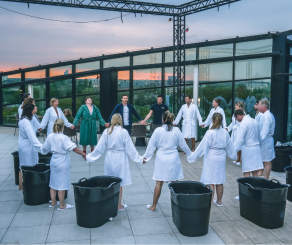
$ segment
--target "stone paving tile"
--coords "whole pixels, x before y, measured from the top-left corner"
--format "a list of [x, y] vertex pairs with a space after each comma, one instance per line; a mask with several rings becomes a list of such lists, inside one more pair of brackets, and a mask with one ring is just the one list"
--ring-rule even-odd
[[49, 208], [49, 202], [48, 204], [44, 204], [36, 206], [29, 206], [24, 203], [22, 203], [19, 208], [18, 213], [29, 212], [54, 212], [54, 208]]
[[10, 213], [16, 213], [20, 206], [22, 202], [23, 201], [6, 201], [4, 202], [0, 202], [0, 216], [1, 214]]
[[[142, 219], [150, 219], [155, 218], [164, 217], [164, 215], [160, 207], [157, 205], [156, 211], [154, 212], [147, 209], [146, 205], [129, 205], [127, 209], [127, 213], [129, 218], [129, 220]], [[119, 213], [121, 213], [120, 211]]]
[[286, 224], [283, 224], [285, 225], [281, 228], [277, 229], [269, 229], [270, 232], [280, 240], [283, 241], [291, 241], [292, 239], [292, 227]]
[[161, 234], [149, 235], [135, 236], [136, 244], [180, 244], [180, 243], [175, 233], [172, 232], [170, 233]]
[[191, 237], [183, 236], [182, 234], [178, 233], [176, 233], [176, 235], [181, 244], [224, 244], [224, 243], [218, 236], [214, 231], [209, 229], [208, 234], [204, 236], [198, 237]]
[[124, 195], [139, 194], [152, 194], [151, 191], [151, 190], [147, 184], [135, 185], [131, 184], [133, 185], [125, 186], [123, 188], [123, 193]]
[[12, 244], [45, 244], [48, 232], [50, 228], [48, 224], [47, 226], [38, 226], [26, 227], [12, 228], [8, 228], [3, 238], [2, 239], [1, 243]]
[[219, 236], [223, 241], [226, 244], [252, 244], [254, 243], [231, 221], [227, 221], [225, 222], [215, 222], [210, 224], [213, 229]]
[[127, 205], [148, 205], [152, 204], [153, 196], [154, 195], [150, 193], [148, 194], [143, 194], [127, 195], [123, 195], [124, 200]]
[[35, 226], [46, 226], [51, 224], [51, 222], [53, 214], [52, 212], [44, 212], [41, 211], [37, 212], [32, 212], [16, 213], [15, 218], [14, 216], [13, 220], [10, 225], [10, 228], [24, 227]]
[[160, 203], [159, 206], [164, 214], [166, 218], [167, 217], [172, 217], [172, 213], [171, 204], [170, 202], [168, 203]]
[[62, 245], [61, 244], [65, 245], [72, 244], [84, 245], [88, 245], [90, 244], [90, 240], [80, 240], [76, 241], [72, 241], [68, 242], [69, 241], [60, 242], [46, 243], [47, 244], [53, 244], [60, 245], [58, 244]]
[[12, 191], [0, 191], [0, 200], [3, 201], [22, 201], [23, 199], [23, 195], [18, 192], [14, 190]]
[[214, 205], [211, 209], [210, 219], [210, 223], [217, 222], [230, 221], [230, 219], [226, 214], [222, 212], [221, 207], [218, 207]]
[[133, 236], [127, 236], [123, 237], [101, 237], [96, 239], [92, 239], [91, 242], [91, 244], [136, 244], [135, 241], [135, 237]]
[[1, 214], [0, 215], [0, 229], [6, 228], [4, 229], [8, 228], [15, 215], [15, 213], [3, 213]]
[[4, 229], [5, 228], [0, 228], [0, 243], [7, 229], [6, 228]]

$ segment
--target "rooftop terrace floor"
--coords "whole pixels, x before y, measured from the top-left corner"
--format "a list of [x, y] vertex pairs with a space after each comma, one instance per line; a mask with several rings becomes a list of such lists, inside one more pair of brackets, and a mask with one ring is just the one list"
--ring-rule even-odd
[[[19, 244], [292, 244], [292, 202], [287, 202], [285, 221], [284, 227], [272, 230], [261, 228], [241, 217], [239, 213], [239, 202], [233, 198], [238, 195], [238, 191], [236, 179], [242, 176], [241, 167], [234, 165], [227, 158], [226, 167], [227, 182], [224, 184], [223, 207], [214, 206], [211, 210], [210, 227], [207, 236], [192, 238], [183, 236], [178, 231], [172, 221], [171, 207], [169, 190], [166, 184], [164, 184], [158, 207], [156, 212], [152, 212], [146, 209], [146, 205], [152, 203], [155, 182], [152, 178], [154, 163], [153, 157], [146, 165], [138, 165], [130, 161], [131, 173], [133, 184], [124, 188], [123, 200], [129, 206], [125, 211], [119, 212], [116, 218], [101, 227], [92, 229], [82, 228], [77, 225], [75, 209], [60, 212], [55, 208], [48, 208], [48, 204], [37, 206], [28, 206], [23, 203], [22, 196], [18, 191], [14, 182], [13, 159], [10, 153], [17, 150], [18, 146], [17, 141], [19, 136], [13, 136], [14, 129], [1, 127], [0, 132], [0, 243]], [[77, 154], [71, 152], [71, 182], [77, 181], [81, 178], [103, 175], [104, 156], [94, 163], [88, 164]], [[180, 155], [186, 180], [195, 180], [199, 182], [203, 164], [203, 157], [191, 165], [186, 160], [186, 156]], [[285, 174], [272, 172], [270, 178], [276, 178], [285, 184]], [[71, 187], [67, 203], [74, 205], [74, 195]], [[145, 152], [145, 147], [136, 147], [141, 155]]]

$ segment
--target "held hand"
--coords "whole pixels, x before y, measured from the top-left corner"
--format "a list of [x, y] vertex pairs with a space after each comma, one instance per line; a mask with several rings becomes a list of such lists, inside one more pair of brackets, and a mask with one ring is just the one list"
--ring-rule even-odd
[[147, 163], [146, 162], [146, 158], [143, 159], [143, 164]]
[[224, 128], [227, 130], [228, 132], [228, 128]]
[[86, 162], [86, 155], [85, 152], [82, 156]]
[[74, 129], [75, 127], [75, 125], [73, 125], [69, 128]]
[[141, 123], [143, 125], [145, 125], [145, 120], [142, 120]]
[[38, 129], [38, 132], [41, 132], [42, 130], [42, 128]]
[[177, 124], [173, 124], [173, 126], [177, 126]]
[[199, 126], [202, 128], [204, 128], [204, 124], [203, 124]]
[[106, 123], [105, 126], [107, 129], [110, 125], [110, 123]]

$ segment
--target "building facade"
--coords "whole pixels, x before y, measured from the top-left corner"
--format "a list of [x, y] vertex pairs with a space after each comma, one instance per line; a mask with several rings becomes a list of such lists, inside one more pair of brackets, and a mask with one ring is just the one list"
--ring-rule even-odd
[[[126, 93], [129, 97], [129, 102], [134, 105], [139, 114], [143, 119], [148, 113], [151, 105], [156, 102], [157, 95], [161, 94], [171, 111], [173, 107], [173, 47], [164, 47], [145, 50], [108, 55], [44, 65], [0, 73], [1, 91], [0, 124], [4, 126], [10, 126], [15, 124], [15, 115], [21, 102], [20, 93], [30, 92], [35, 100], [39, 111], [38, 115], [43, 115], [46, 109], [50, 107], [49, 100], [54, 97], [59, 98], [59, 108], [64, 109], [71, 109], [74, 117], [86, 97], [91, 96], [95, 105], [99, 107], [105, 120], [108, 120], [110, 114], [115, 105], [120, 102], [121, 96]], [[268, 99], [271, 103], [271, 111], [275, 114], [276, 124], [275, 140], [283, 142], [292, 141], [292, 31], [259, 35], [196, 43], [186, 44], [186, 65], [185, 88], [186, 94], [193, 95], [198, 106], [203, 119], [207, 117], [212, 105], [212, 100], [217, 97], [222, 99], [221, 106], [225, 112], [228, 125], [234, 112], [234, 103], [238, 101], [244, 101], [247, 113], [254, 117], [255, 113], [253, 106], [257, 100]], [[199, 129], [200, 139], [207, 129]]]

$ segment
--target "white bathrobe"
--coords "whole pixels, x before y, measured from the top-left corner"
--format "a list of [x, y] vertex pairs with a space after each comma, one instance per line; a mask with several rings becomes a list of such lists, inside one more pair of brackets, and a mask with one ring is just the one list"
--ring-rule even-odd
[[70, 159], [69, 152], [78, 147], [70, 140], [68, 136], [66, 136], [61, 133], [51, 133], [47, 138], [41, 148], [41, 154], [45, 155], [51, 151], [53, 154], [50, 163], [50, 182], [49, 186], [55, 190], [69, 190], [70, 186]]
[[259, 123], [261, 118], [263, 115], [263, 113], [259, 112], [259, 113], [255, 115], [255, 120]]
[[184, 178], [183, 172], [179, 155], [177, 148], [179, 145], [188, 157], [192, 153], [185, 141], [182, 133], [177, 127], [173, 127], [171, 131], [167, 131], [167, 126], [163, 125], [162, 127], [155, 129], [155, 130], [149, 142], [145, 153], [143, 158], [146, 158], [146, 161], [149, 161], [154, 153], [157, 147], [158, 149], [156, 153], [155, 164], [154, 170], [153, 179], [159, 181], [174, 181], [179, 180]]
[[104, 165], [104, 173], [105, 175], [118, 177], [122, 179], [121, 186], [131, 185], [132, 183], [129, 165], [128, 156], [136, 163], [143, 164], [143, 159], [138, 153], [130, 137], [128, 132], [120, 126], [115, 126], [111, 134], [110, 135], [111, 129], [105, 129], [98, 143], [93, 152], [87, 155], [86, 159], [88, 163], [92, 162], [96, 160], [103, 155], [104, 152], [107, 148]]
[[37, 138], [34, 129], [33, 129], [31, 121], [26, 118], [24, 118], [19, 121], [19, 130], [18, 149], [20, 165], [21, 166], [33, 166], [38, 163], [39, 158], [38, 155], [38, 151], [39, 149], [42, 145]]
[[268, 162], [272, 161], [275, 157], [274, 145], [274, 141], [273, 137], [275, 129], [275, 119], [272, 113], [268, 110], [261, 116], [261, 118], [259, 124], [260, 131], [261, 149], [261, 154], [263, 162]]
[[226, 164], [226, 154], [232, 159], [236, 159], [237, 155], [230, 138], [229, 134], [225, 128], [218, 129], [211, 129], [207, 131], [203, 139], [195, 151], [188, 159], [189, 162], [193, 162], [204, 155], [204, 161], [203, 168], [200, 181], [205, 184], [212, 184], [216, 185], [223, 184], [226, 180], [225, 166]]
[[223, 117], [222, 124], [224, 129], [225, 128], [227, 127], [225, 116], [224, 110], [223, 110], [219, 105], [215, 111], [215, 108], [212, 108], [205, 122], [203, 122], [204, 126], [205, 127], [209, 126], [209, 130], [211, 128], [213, 124], [212, 119], [213, 114], [216, 113], [221, 113]]
[[71, 127], [72, 125], [72, 124], [68, 122], [68, 121], [64, 115], [61, 109], [59, 108], [57, 108], [58, 112], [58, 115], [53, 107], [51, 107], [47, 109], [45, 114], [42, 120], [41, 125], [42, 129], [44, 129], [47, 125], [48, 124], [47, 132], [47, 136], [52, 133], [53, 133], [53, 127], [55, 120], [59, 118], [63, 119], [66, 127]]
[[230, 125], [227, 128], [229, 133], [230, 132], [232, 131], [231, 138], [231, 142], [234, 144], [236, 140], [237, 135], [239, 127], [240, 127], [240, 122], [236, 120], [237, 119], [233, 116], [235, 115], [232, 116], [232, 121]]
[[263, 169], [263, 164], [261, 155], [260, 150], [260, 137], [259, 126], [255, 119], [251, 118], [248, 114], [243, 119], [238, 130], [237, 137], [234, 147], [236, 151], [242, 150], [242, 173]]
[[22, 101], [22, 104], [19, 106], [18, 111], [19, 118], [21, 118], [23, 110], [21, 107], [22, 107], [23, 103]]
[[184, 138], [196, 138], [197, 140], [197, 120], [199, 121], [199, 125], [202, 125], [202, 119], [198, 108], [195, 104], [191, 103], [189, 107], [187, 104], [185, 104], [183, 105], [180, 110], [174, 122], [175, 125], [179, 124], [182, 116], [183, 118], [182, 131]]

